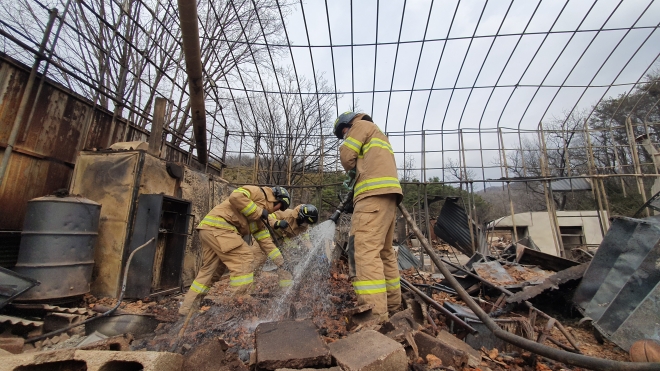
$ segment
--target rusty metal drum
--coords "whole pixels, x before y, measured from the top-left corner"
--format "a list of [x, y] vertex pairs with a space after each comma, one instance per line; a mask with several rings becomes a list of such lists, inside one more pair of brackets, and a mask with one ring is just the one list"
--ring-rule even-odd
[[36, 301], [47, 302], [71, 299], [89, 292], [94, 262], [94, 246], [97, 238], [101, 205], [93, 201], [80, 197], [67, 197], [45, 196], [28, 201], [27, 209], [21, 239], [18, 260], [14, 270], [19, 273], [39, 281], [39, 285], [21, 295], [15, 301]]

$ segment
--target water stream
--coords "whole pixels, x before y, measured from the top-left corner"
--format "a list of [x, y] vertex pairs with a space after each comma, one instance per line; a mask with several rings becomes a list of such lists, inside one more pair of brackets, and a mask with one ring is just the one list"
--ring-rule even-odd
[[[309, 240], [301, 235], [294, 239], [291, 244], [282, 250], [293, 277], [293, 284], [284, 291], [274, 300], [268, 321], [275, 321], [284, 319], [291, 307], [292, 303], [297, 302], [309, 308], [328, 305], [328, 297], [330, 290], [328, 279], [330, 272], [330, 263], [326, 254], [326, 246], [333, 247], [333, 240], [335, 232], [335, 223], [329, 220], [308, 229]], [[333, 249], [329, 248], [328, 253]]]

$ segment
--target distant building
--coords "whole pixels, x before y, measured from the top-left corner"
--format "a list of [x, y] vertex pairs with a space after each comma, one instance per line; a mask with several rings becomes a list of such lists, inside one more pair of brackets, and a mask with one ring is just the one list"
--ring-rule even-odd
[[[601, 220], [606, 224], [605, 233], [610, 224], [606, 214], [602, 210], [600, 221], [596, 210], [587, 211], [556, 211], [559, 231], [566, 255], [570, 258], [569, 251], [575, 248], [581, 248], [586, 251], [593, 250], [599, 246], [603, 238], [603, 232], [600, 226]], [[515, 214], [515, 224], [518, 240], [529, 236], [542, 252], [556, 256], [560, 256], [560, 249], [553, 236], [554, 232], [551, 221], [551, 215], [547, 212], [527, 212]], [[488, 226], [489, 236], [494, 233], [510, 232], [513, 241], [513, 220], [511, 216], [506, 216], [493, 221]]]

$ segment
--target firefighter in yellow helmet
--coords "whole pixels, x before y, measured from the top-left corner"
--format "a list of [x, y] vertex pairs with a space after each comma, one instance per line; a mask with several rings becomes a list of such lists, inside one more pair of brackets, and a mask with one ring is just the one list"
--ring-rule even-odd
[[[314, 205], [308, 204], [301, 204], [294, 208], [282, 211], [280, 210], [270, 214], [269, 219], [270, 224], [278, 238], [282, 239], [284, 247], [291, 247], [294, 243], [291, 239], [305, 234], [309, 224], [314, 224], [318, 222], [319, 215], [318, 210]], [[267, 258], [259, 249], [254, 249], [254, 259], [253, 266], [255, 270], [263, 264]]]
[[388, 311], [394, 311], [400, 307], [401, 302], [400, 279], [396, 257], [392, 245], [397, 205], [402, 201], [403, 196], [398, 177], [394, 153], [387, 137], [372, 120], [370, 116], [361, 113], [345, 112], [338, 117], [334, 125], [334, 132], [337, 137], [344, 140], [340, 148], [340, 161], [346, 171], [357, 170], [353, 198], [354, 211], [352, 217], [350, 235], [354, 236], [356, 275], [352, 283], [358, 298], [358, 304], [374, 304], [373, 313], [377, 320], [382, 322], [388, 319]]
[[260, 246], [278, 266], [278, 276], [282, 279], [291, 281], [291, 274], [282, 268], [284, 262], [280, 252], [274, 244], [264, 222], [270, 213], [280, 210], [286, 210], [290, 204], [290, 197], [286, 189], [278, 186], [272, 187], [243, 186], [233, 191], [229, 198], [212, 209], [204, 218], [197, 227], [202, 244], [203, 264], [184, 299], [178, 314], [184, 315], [189, 312], [196, 298], [207, 294], [215, 281], [228, 269], [230, 273], [230, 288], [237, 294], [247, 293], [253, 282], [252, 252], [242, 237], [251, 234]]

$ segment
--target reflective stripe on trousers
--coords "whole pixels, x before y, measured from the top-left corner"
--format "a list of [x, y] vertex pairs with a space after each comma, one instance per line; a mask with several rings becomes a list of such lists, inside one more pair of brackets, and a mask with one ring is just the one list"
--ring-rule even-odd
[[400, 288], [400, 278], [398, 277], [394, 279], [385, 280], [387, 292], [388, 291], [395, 290], [399, 288]]
[[288, 287], [292, 285], [293, 284], [293, 280], [280, 280], [279, 282], [279, 286], [282, 287]]
[[202, 284], [197, 281], [193, 281], [193, 282], [190, 287], [190, 291], [191, 290], [200, 294], [207, 294], [209, 291], [210, 289], [211, 288]]
[[254, 279], [254, 275], [255, 274], [251, 273], [246, 275], [238, 276], [234, 277], [230, 276], [230, 285], [233, 286], [240, 286], [252, 283]]
[[381, 280], [354, 281], [353, 284], [356, 294], [361, 295], [365, 295], [382, 293], [386, 293], [386, 280]]

